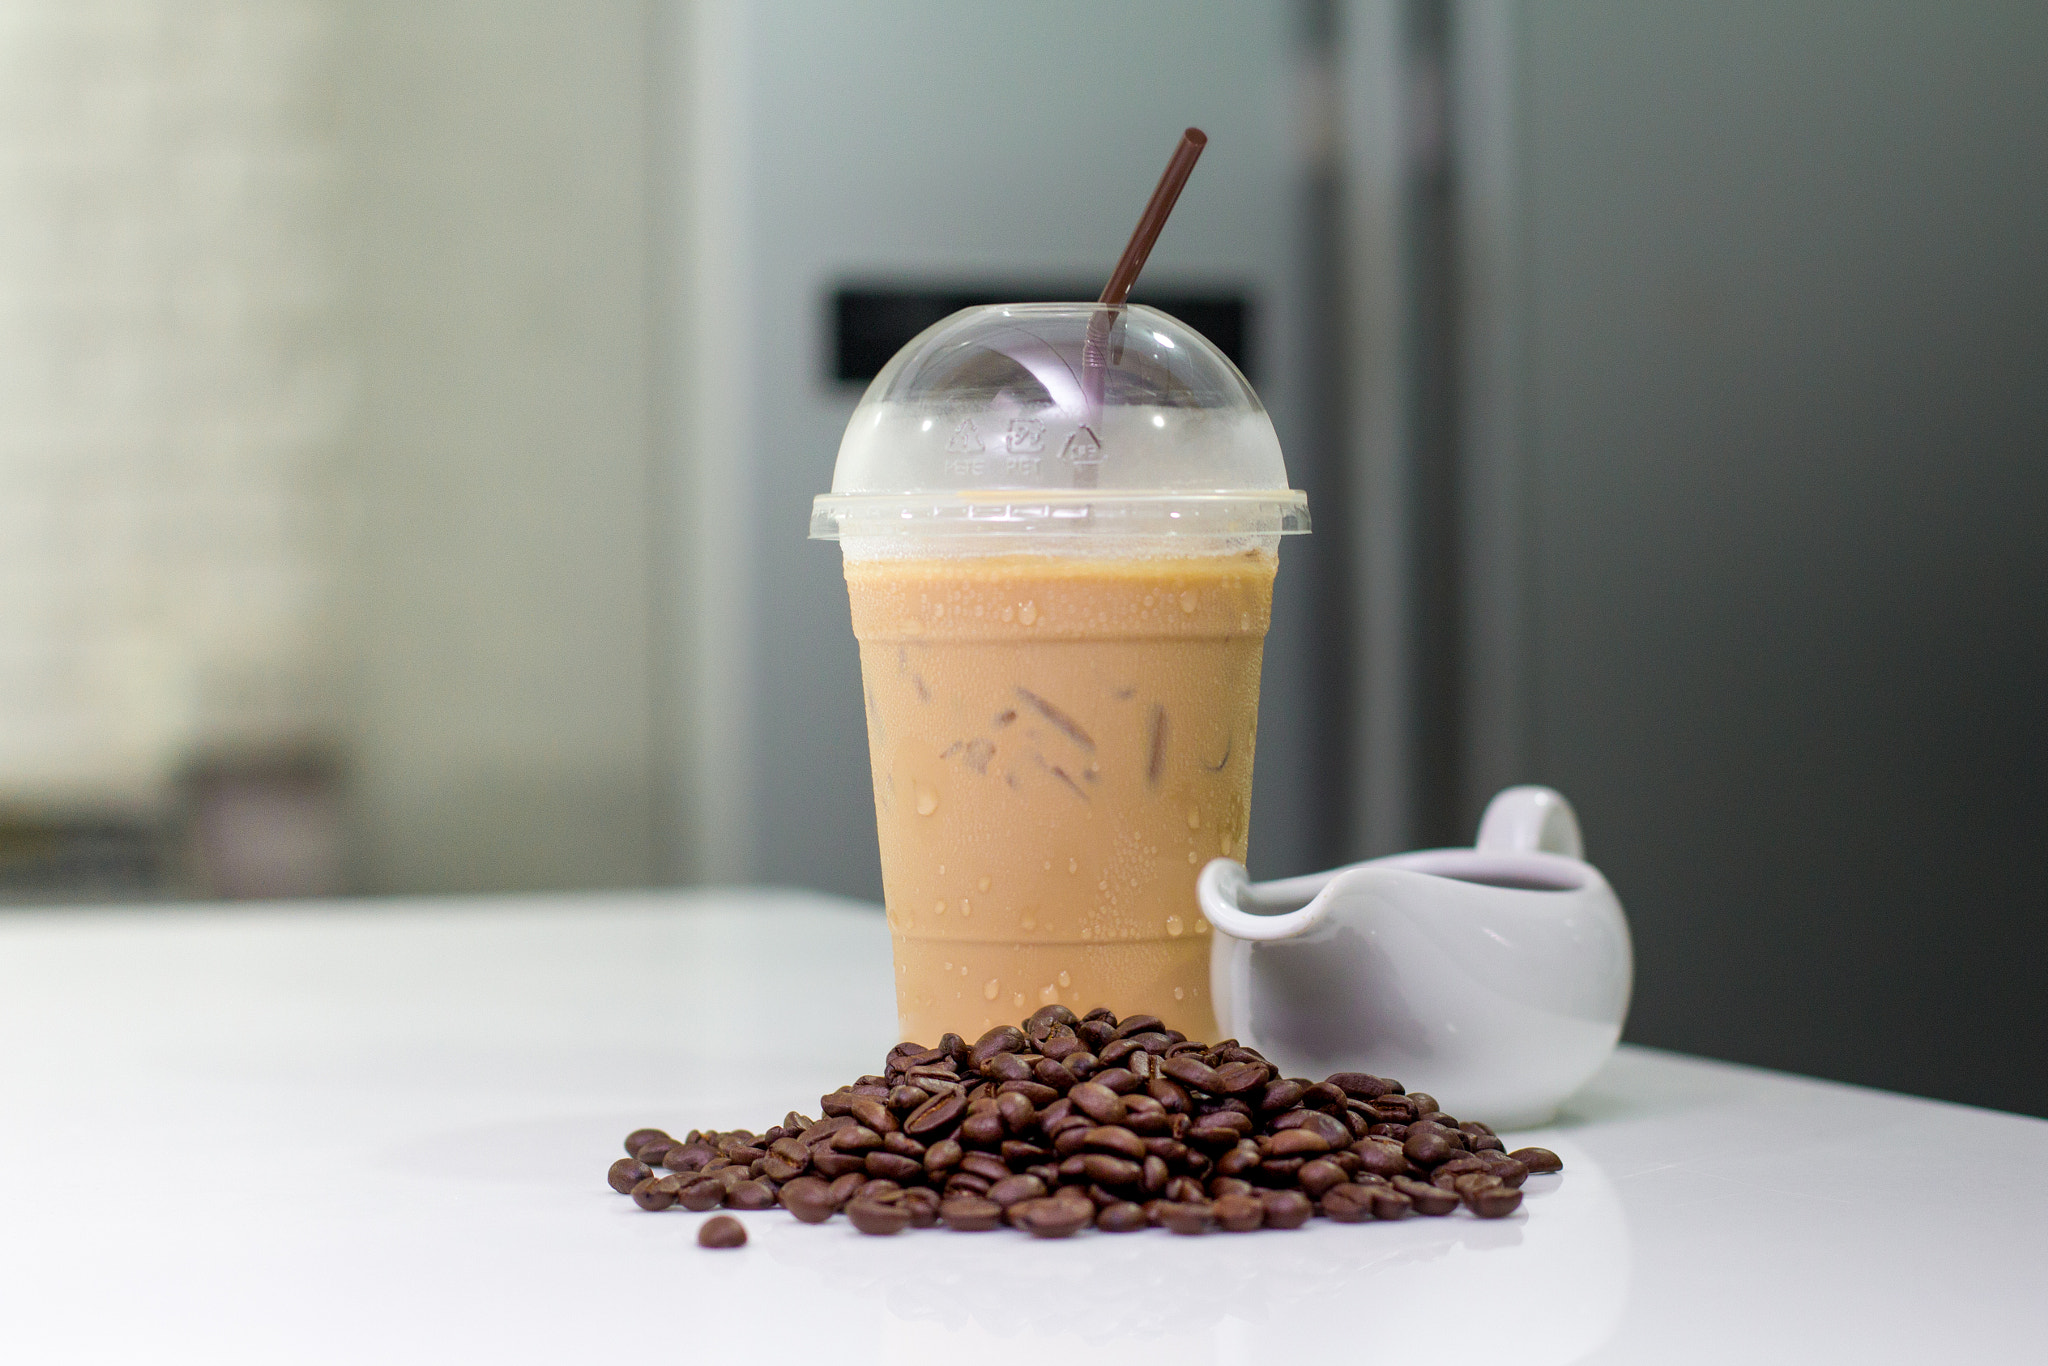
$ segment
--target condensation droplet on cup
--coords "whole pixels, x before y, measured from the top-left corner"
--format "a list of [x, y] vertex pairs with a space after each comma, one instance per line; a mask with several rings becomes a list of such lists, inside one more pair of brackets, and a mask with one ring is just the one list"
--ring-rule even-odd
[[1074, 858], [1070, 857], [1068, 861], [1068, 870], [1070, 874], [1078, 873], [1078, 860]]
[[1015, 613], [1015, 609], [1011, 607], [1006, 606], [1001, 613], [1001, 619], [1006, 623], [1013, 620]]
[[963, 918], [967, 918], [971, 917], [971, 905], [968, 899], [962, 898], [960, 905], [960, 913]]
[[1021, 915], [1019, 924], [1024, 931], [1036, 930], [1037, 924], [1034, 914], [1027, 911]]
[[1176, 986], [1173, 991], [1174, 999], [1178, 1001], [1185, 999], [1185, 988]]
[[987, 876], [983, 876], [978, 880], [977, 887], [979, 891], [985, 893], [989, 891], [991, 887], [991, 880]]
[[1019, 1008], [1023, 1007], [1026, 1002], [1025, 994], [1021, 992], [1017, 992], [1012, 995], [1013, 1006]]
[[1190, 808], [1187, 817], [1187, 824], [1190, 829], [1199, 829], [1201, 822], [1200, 808]]
[[1199, 601], [1198, 594], [1192, 590], [1182, 592], [1180, 596], [1180, 604], [1184, 613], [1191, 614], [1196, 611]]
[[1183, 920], [1179, 915], [1170, 915], [1166, 918], [1165, 925], [1166, 931], [1169, 937], [1178, 937], [1183, 934], [1185, 927]]
[[1058, 1000], [1058, 988], [1056, 984], [1049, 984], [1039, 990], [1038, 998], [1041, 1005], [1049, 1005], [1056, 1004]]
[[1024, 625], [1029, 626], [1035, 624], [1038, 615], [1034, 603], [1027, 601], [1018, 608], [1018, 620]]
[[984, 984], [983, 993], [986, 1000], [993, 1001], [998, 997], [1000, 990], [998, 979], [991, 978]]
[[959, 966], [958, 970], [961, 975], [967, 975], [969, 966], [964, 963]]
[[1187, 860], [1190, 866], [1198, 862], [1198, 854], [1192, 849], [1188, 851]]
[[1195, 931], [1197, 935], [1202, 935], [1208, 933], [1210, 927], [1206, 917], [1197, 917], [1195, 921]]
[[939, 797], [934, 789], [920, 785], [917, 789], [916, 802], [916, 811], [921, 816], [929, 816], [935, 812], [939, 804]]
[[941, 916], [945, 914], [946, 910], [946, 903], [943, 901], [936, 901], [934, 908], [934, 914]]
[[1063, 988], [1070, 988], [1072, 984], [1070, 975], [1066, 970], [1062, 970], [1057, 975], [1056, 980], [1058, 985]]

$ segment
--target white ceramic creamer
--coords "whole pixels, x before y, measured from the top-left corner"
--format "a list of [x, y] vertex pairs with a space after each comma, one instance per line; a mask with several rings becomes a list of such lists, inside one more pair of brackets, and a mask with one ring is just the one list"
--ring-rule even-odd
[[1411, 852], [1297, 878], [1252, 884], [1242, 864], [1221, 858], [1208, 863], [1197, 882], [1201, 909], [1217, 932], [1210, 962], [1215, 1008], [1222, 1031], [1263, 1052], [1284, 1074], [1318, 1078], [1335, 1071], [1368, 1071], [1429, 1093], [1458, 1117], [1506, 1128], [1540, 1125], [1601, 1066], [1618, 1041], [1632, 988], [1632, 949], [1622, 908], [1603, 876], [1583, 859], [1579, 827], [1568, 803], [1552, 789], [1529, 786], [1506, 789], [1489, 804], [1474, 848]]

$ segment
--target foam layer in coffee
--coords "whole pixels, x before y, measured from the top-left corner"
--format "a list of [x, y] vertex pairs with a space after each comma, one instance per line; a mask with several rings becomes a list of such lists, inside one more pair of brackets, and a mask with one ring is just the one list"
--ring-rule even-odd
[[1208, 983], [1208, 937], [1192, 891], [1199, 867], [1213, 856], [1244, 858], [1263, 637], [1268, 627], [1275, 556], [1257, 551], [1225, 556], [1121, 559], [1027, 555], [847, 561], [846, 574], [862, 661], [885, 894], [895, 944], [899, 1008], [906, 1038], [933, 1039], [950, 1030], [972, 1038], [1026, 1008], [1053, 1003], [1156, 1014], [1193, 1038], [1214, 1035]]

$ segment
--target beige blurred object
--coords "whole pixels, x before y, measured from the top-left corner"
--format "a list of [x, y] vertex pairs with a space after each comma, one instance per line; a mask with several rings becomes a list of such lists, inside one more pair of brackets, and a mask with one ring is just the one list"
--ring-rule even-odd
[[186, 860], [198, 894], [225, 899], [268, 899], [338, 895], [347, 890], [342, 773], [339, 758], [321, 748], [309, 747], [213, 756], [191, 766], [182, 778], [186, 807]]

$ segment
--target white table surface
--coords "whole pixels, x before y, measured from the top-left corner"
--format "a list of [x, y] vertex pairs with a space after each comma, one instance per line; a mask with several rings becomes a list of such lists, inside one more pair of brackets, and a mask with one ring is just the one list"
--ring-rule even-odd
[[700, 1251], [694, 1213], [642, 1213], [602, 1178], [631, 1127], [764, 1126], [877, 1063], [894, 1039], [886, 932], [875, 910], [802, 894], [732, 893], [378, 902], [280, 908], [148, 908], [0, 913], [0, 1362], [506, 1362], [626, 1361], [1045, 1362], [1048, 1345], [1095, 1360], [1120, 1345], [1173, 1364], [1282, 1361], [1291, 1349], [1335, 1349], [1338, 1361], [1608, 1362], [2040, 1361], [2048, 1348], [2048, 1122], [1626, 1048], [1552, 1128], [1512, 1137], [1558, 1150], [1567, 1172], [1531, 1180], [1522, 1212], [1496, 1223], [1465, 1216], [1185, 1240], [1158, 1231], [1055, 1242], [930, 1230], [883, 1240], [761, 1212], [740, 1252]]

